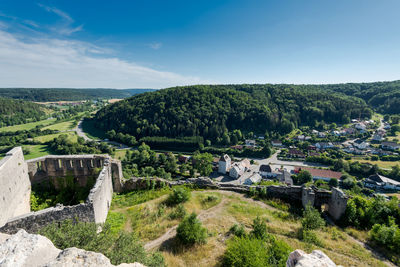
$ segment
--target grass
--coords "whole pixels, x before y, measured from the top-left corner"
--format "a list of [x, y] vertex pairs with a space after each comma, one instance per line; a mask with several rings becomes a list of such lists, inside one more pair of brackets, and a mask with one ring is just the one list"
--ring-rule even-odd
[[72, 121], [67, 121], [50, 125], [43, 128], [41, 129], [44, 130], [48, 129], [53, 130], [64, 131], [71, 130], [76, 126], [75, 121], [76, 120], [70, 120]]
[[376, 161], [360, 159], [357, 159], [360, 163], [364, 163], [377, 164], [379, 167], [387, 169], [391, 169], [393, 166], [398, 165], [399, 165], [399, 162], [397, 161]]
[[[243, 224], [246, 230], [250, 231], [253, 220], [258, 216], [266, 221], [269, 232], [288, 243], [294, 249], [301, 249], [310, 252], [315, 249], [319, 249], [323, 251], [337, 264], [345, 266], [385, 266], [384, 263], [375, 258], [372, 254], [350, 236], [357, 236], [357, 239], [364, 240], [365, 233], [350, 229], [346, 232], [336, 227], [326, 227], [315, 232], [321, 242], [319, 246], [312, 244], [306, 243], [298, 239], [298, 231], [301, 226], [299, 218], [288, 212], [289, 206], [279, 201], [272, 201], [267, 203], [276, 206], [276, 208], [268, 206], [260, 202], [255, 202], [236, 193], [219, 191], [192, 191], [192, 196], [189, 201], [183, 204], [188, 214], [193, 211], [199, 214], [204, 214], [202, 221], [203, 225], [207, 228], [209, 237], [206, 244], [187, 248], [183, 248], [176, 244], [176, 239], [169, 239], [164, 247], [163, 245], [158, 249], [162, 252], [168, 266], [219, 266], [226, 247], [226, 241], [229, 237], [229, 228], [235, 224]], [[163, 204], [170, 189], [141, 191], [118, 195], [114, 195], [112, 206], [107, 221], [112, 223], [113, 229], [136, 232], [142, 241], [154, 240], [179, 223], [180, 219], [171, 219], [169, 215], [177, 207], [169, 207]]]
[[88, 137], [92, 139], [97, 140], [101, 139], [101, 140], [106, 138], [105, 132], [99, 129], [94, 126], [94, 122], [89, 120], [84, 120], [82, 124], [82, 128], [85, 133]]
[[48, 119], [35, 122], [28, 123], [24, 124], [17, 125], [5, 127], [0, 128], [0, 132], [13, 132], [23, 130], [29, 130], [34, 128], [39, 125], [47, 126], [52, 124], [57, 121], [56, 120], [55, 118], [53, 119]]
[[47, 155], [52, 154], [48, 146], [46, 145], [23, 145], [23, 148], [27, 148], [29, 149], [31, 153], [26, 155], [24, 155], [25, 160], [31, 159], [44, 156]]
[[127, 152], [127, 149], [116, 149], [114, 157], [116, 159], [122, 160], [125, 156]]
[[44, 143], [52, 140], [63, 134], [66, 135], [64, 134], [68, 135], [68, 140], [70, 140], [74, 142], [77, 142], [77, 138], [78, 138], [77, 134], [74, 132], [61, 132], [63, 133], [59, 133], [47, 135], [34, 137], [33, 140], [37, 142]]

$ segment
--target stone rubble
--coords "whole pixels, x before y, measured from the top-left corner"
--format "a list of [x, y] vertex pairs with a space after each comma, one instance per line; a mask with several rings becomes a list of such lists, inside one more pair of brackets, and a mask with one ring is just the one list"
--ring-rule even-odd
[[[10, 236], [4, 235], [0, 236], [0, 267], [72, 267], [85, 266], [108, 267], [116, 266], [111, 264], [109, 259], [105, 256], [103, 254], [84, 250], [76, 248], [68, 248], [64, 250], [57, 249], [49, 239], [43, 236], [34, 234], [28, 234], [24, 229], [15, 234]], [[146, 267], [139, 263], [134, 263], [128, 264], [125, 263], [117, 266], [119, 267]]]
[[290, 253], [289, 257], [286, 263], [286, 267], [342, 267], [337, 265], [326, 255], [326, 254], [319, 250], [314, 250], [312, 253], [308, 254], [307, 253], [303, 251], [298, 249]]

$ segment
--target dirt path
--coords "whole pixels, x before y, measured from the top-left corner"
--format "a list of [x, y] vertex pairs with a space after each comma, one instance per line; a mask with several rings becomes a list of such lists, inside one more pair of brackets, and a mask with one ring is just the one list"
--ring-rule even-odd
[[[167, 230], [163, 235], [156, 239], [148, 242], [144, 246], [145, 250], [150, 250], [160, 246], [166, 241], [175, 237], [178, 225], [175, 225]], [[201, 222], [203, 222], [208, 219], [218, 216], [222, 211], [225, 205], [230, 199], [223, 198], [220, 203], [213, 207], [209, 209], [201, 211], [197, 217]], [[276, 209], [260, 201], [255, 200], [250, 198], [246, 198], [243, 194], [238, 193], [229, 191], [211, 190], [201, 191], [204, 192], [217, 192], [223, 195], [228, 196], [235, 196], [243, 200], [260, 206], [264, 208], [275, 210]]]
[[381, 261], [385, 264], [390, 267], [396, 267], [396, 265], [391, 262], [382, 254], [378, 252], [372, 248], [367, 244], [357, 239], [350, 235], [348, 235], [354, 242], [360, 245], [366, 249], [367, 250], [371, 252], [373, 256]]

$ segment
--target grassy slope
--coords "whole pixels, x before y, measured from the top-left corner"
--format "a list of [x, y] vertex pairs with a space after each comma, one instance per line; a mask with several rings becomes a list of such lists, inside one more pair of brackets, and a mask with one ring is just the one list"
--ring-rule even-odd
[[52, 134], [48, 135], [40, 136], [33, 138], [35, 142], [36, 141], [42, 143], [44, 143], [52, 140], [60, 135], [65, 134], [63, 135], [68, 135], [68, 139], [74, 142], [77, 142], [77, 137], [78, 137], [76, 133], [74, 132], [62, 132], [60, 133]]
[[0, 128], [0, 132], [12, 132], [22, 130], [29, 130], [34, 128], [39, 125], [41, 125], [45, 126], [53, 124], [55, 121], [56, 123], [56, 119], [45, 119], [47, 120], [42, 120], [40, 121], [23, 124], [5, 127]]
[[46, 130], [46, 129], [62, 131], [72, 130], [76, 125], [74, 120], [70, 120], [72, 121], [67, 121], [50, 125], [43, 128], [42, 129], [42, 130]]
[[23, 145], [24, 148], [28, 148], [31, 152], [30, 154], [24, 155], [25, 160], [31, 159], [47, 155], [51, 153], [47, 145]]
[[[160, 249], [165, 257], [168, 266], [213, 266], [218, 265], [226, 247], [225, 242], [229, 237], [228, 232], [230, 227], [236, 223], [242, 223], [249, 231], [253, 219], [258, 215], [266, 220], [270, 232], [283, 239], [295, 249], [302, 249], [309, 252], [315, 249], [322, 249], [335, 263], [347, 266], [385, 266], [382, 262], [376, 259], [364, 248], [346, 233], [337, 228], [327, 227], [317, 232], [318, 237], [323, 242], [321, 247], [304, 243], [297, 238], [297, 232], [300, 227], [300, 219], [285, 211], [285, 205], [280, 205], [284, 210], [279, 210], [263, 203], [255, 202], [250, 199], [246, 199], [241, 195], [229, 192], [203, 191], [194, 191], [191, 200], [184, 205], [188, 212], [204, 213], [208, 209], [214, 210], [203, 220], [204, 226], [208, 229], [209, 235], [207, 244], [198, 246], [188, 249], [182, 249], [170, 240], [167, 247]], [[107, 221], [112, 223], [116, 231], [121, 230], [137, 232], [141, 240], [146, 241], [153, 240], [164, 234], [168, 229], [178, 224], [179, 220], [171, 220], [168, 215], [175, 209], [162, 205], [170, 189], [163, 189], [163, 191], [146, 191], [139, 194], [132, 192], [126, 195], [115, 195]], [[218, 196], [218, 201], [209, 205], [204, 205], [204, 199], [210, 194]]]

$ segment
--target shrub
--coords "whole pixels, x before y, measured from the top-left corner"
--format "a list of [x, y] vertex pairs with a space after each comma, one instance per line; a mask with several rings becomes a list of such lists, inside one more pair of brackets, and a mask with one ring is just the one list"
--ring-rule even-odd
[[235, 237], [228, 241], [228, 245], [223, 260], [223, 266], [227, 266], [240, 267], [244, 266], [248, 267], [255, 266], [253, 267], [264, 266], [286, 266], [286, 261], [291, 249], [285, 242], [273, 239], [270, 244], [260, 239], [246, 237]]
[[115, 265], [123, 263], [128, 263], [139, 262], [147, 266], [165, 266], [164, 260], [161, 254], [157, 253], [153, 254], [148, 254], [140, 242], [134, 234], [122, 232], [118, 234], [114, 234], [108, 224], [103, 225], [102, 232], [97, 233], [98, 227], [95, 223], [75, 222], [71, 220], [67, 220], [60, 223], [54, 223], [47, 226], [40, 230], [39, 234], [43, 235], [50, 239], [57, 248], [62, 249], [73, 247], [101, 253], [110, 259], [111, 263]]
[[167, 204], [170, 205], [175, 205], [186, 202], [190, 199], [191, 194], [190, 191], [182, 187], [177, 187], [179, 188], [174, 188], [172, 193], [169, 196], [167, 200]]
[[322, 247], [323, 245], [321, 240], [319, 239], [314, 231], [302, 228], [301, 228], [299, 232], [299, 239], [306, 243], [311, 244], [317, 245]]
[[253, 220], [253, 226], [252, 224], [253, 230], [251, 231], [251, 235], [256, 238], [259, 239], [263, 240], [267, 240], [271, 238], [271, 236], [267, 233], [267, 229], [265, 221], [264, 221], [259, 217], [258, 217]]
[[176, 219], [181, 219], [185, 217], [187, 213], [186, 209], [185, 208], [182, 204], [180, 204], [169, 214], [169, 218], [173, 220]]
[[333, 179], [330, 179], [328, 183], [329, 185], [329, 186], [333, 187], [337, 187], [338, 185], [338, 180], [335, 178], [331, 178]]
[[390, 218], [390, 221], [388, 225], [375, 224], [372, 228], [368, 235], [369, 235], [369, 239], [375, 243], [377, 245], [383, 247], [388, 250], [392, 252], [397, 253], [400, 249], [400, 231], [399, 226], [395, 224], [394, 218]]
[[243, 225], [242, 224], [238, 225], [239, 224], [235, 224], [230, 228], [229, 232], [238, 237], [242, 237], [246, 236], [246, 232]]
[[177, 237], [180, 242], [185, 245], [202, 244], [206, 243], [207, 232], [205, 228], [203, 227], [201, 222], [197, 219], [197, 215], [193, 212], [192, 214], [183, 219], [183, 220], [179, 225], [177, 229]]
[[301, 219], [302, 228], [305, 230], [311, 230], [318, 229], [325, 225], [325, 221], [321, 217], [319, 211], [314, 208], [310, 205], [307, 205], [305, 210], [304, 213], [302, 221]]

